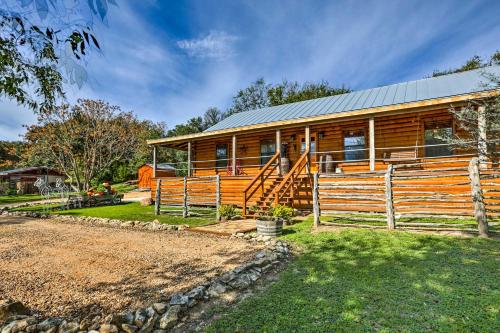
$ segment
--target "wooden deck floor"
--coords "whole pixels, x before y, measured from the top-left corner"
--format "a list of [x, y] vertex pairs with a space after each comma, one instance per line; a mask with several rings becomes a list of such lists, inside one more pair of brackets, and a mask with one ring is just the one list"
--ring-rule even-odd
[[252, 231], [256, 230], [256, 221], [252, 219], [246, 219], [248, 220], [243, 220], [223, 222], [211, 225], [199, 227], [190, 228], [186, 230], [194, 232], [207, 233], [228, 236], [230, 236], [235, 233], [243, 233]]

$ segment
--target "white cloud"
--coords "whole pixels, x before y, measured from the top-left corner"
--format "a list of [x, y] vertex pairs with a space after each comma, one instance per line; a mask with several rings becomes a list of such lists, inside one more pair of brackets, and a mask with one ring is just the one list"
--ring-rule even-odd
[[229, 34], [223, 31], [211, 31], [203, 37], [192, 39], [187, 39], [178, 41], [177, 44], [180, 48], [187, 52], [188, 55], [192, 57], [219, 59], [225, 59], [233, 56], [235, 52], [232, 45], [238, 40], [238, 37]]

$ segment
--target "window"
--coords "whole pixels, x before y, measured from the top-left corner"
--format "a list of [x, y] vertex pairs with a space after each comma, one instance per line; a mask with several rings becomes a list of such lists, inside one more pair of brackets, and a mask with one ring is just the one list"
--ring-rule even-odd
[[365, 135], [363, 130], [352, 131], [344, 132], [344, 160], [349, 161], [364, 160], [366, 151], [365, 148]]
[[272, 157], [276, 152], [276, 145], [273, 141], [269, 140], [265, 140], [260, 143], [260, 162], [261, 166], [265, 165]]
[[217, 144], [216, 147], [216, 168], [219, 169], [226, 168], [228, 164], [228, 145], [226, 144]]
[[[452, 120], [446, 121], [429, 121], [424, 123], [424, 130], [425, 152], [425, 157], [431, 157], [448, 156], [453, 155], [453, 151], [451, 147], [447, 143], [446, 139], [451, 137], [453, 133], [452, 124]], [[440, 145], [438, 146], [432, 146], [433, 145]], [[426, 146], [431, 145], [431, 147]]]
[[[311, 139], [310, 146], [311, 144], [310, 150], [310, 154], [311, 156], [315, 156], [314, 154], [316, 151], [316, 146], [315, 137], [313, 136], [311, 136], [310, 141]], [[301, 154], [303, 154], [305, 152], [306, 146], [305, 138], [301, 138]]]

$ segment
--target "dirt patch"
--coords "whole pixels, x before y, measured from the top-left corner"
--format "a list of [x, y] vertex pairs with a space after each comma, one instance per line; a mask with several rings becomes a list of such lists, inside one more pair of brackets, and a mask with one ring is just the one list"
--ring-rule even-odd
[[20, 301], [44, 316], [63, 316], [72, 317], [133, 309], [168, 296], [173, 292], [200, 284], [217, 274], [229, 270], [250, 259], [260, 247], [241, 240], [187, 232], [150, 232], [66, 224], [45, 220], [16, 217], [0, 217], [0, 295]]

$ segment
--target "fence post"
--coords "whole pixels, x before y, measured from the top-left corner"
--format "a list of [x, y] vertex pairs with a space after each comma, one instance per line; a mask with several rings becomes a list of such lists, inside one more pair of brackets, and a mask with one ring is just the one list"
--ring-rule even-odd
[[188, 177], [184, 176], [183, 191], [183, 217], [186, 218], [187, 218], [188, 214], [188, 206], [187, 202], [188, 197], [187, 186], [187, 178]]
[[160, 214], [161, 194], [161, 179], [157, 179], [156, 189], [155, 202], [155, 215], [159, 215]]
[[385, 183], [386, 205], [386, 213], [387, 219], [388, 229], [393, 230], [395, 229], [395, 219], [394, 214], [393, 197], [392, 182], [392, 178], [394, 171], [393, 165], [391, 164], [387, 167], [387, 171], [385, 175]]
[[221, 203], [220, 188], [220, 175], [216, 175], [216, 221], [218, 221], [220, 220], [220, 216], [219, 209]]
[[318, 185], [319, 181], [319, 176], [318, 172], [315, 172], [313, 176], [313, 204], [314, 224], [314, 228], [318, 228], [320, 221], [320, 216], [319, 195]]
[[488, 237], [488, 227], [486, 211], [484, 200], [483, 193], [481, 186], [480, 179], [479, 167], [480, 161], [477, 157], [471, 159], [469, 166], [469, 176], [471, 183], [471, 192], [472, 198], [474, 205], [474, 214], [478, 225], [479, 237]]

